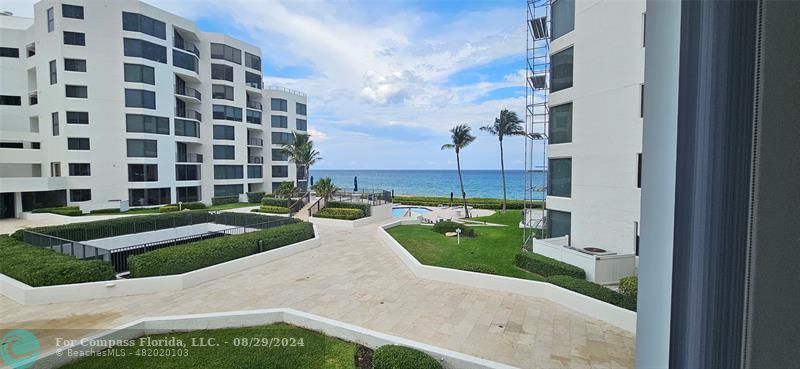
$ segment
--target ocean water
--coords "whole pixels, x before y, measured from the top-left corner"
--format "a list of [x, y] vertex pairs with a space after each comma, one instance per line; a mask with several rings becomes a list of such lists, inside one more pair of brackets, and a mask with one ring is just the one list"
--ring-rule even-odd
[[[318, 170], [312, 169], [311, 174], [315, 181], [324, 177], [330, 177], [337, 186], [345, 190], [353, 190], [354, 177], [358, 177], [358, 187], [362, 188], [394, 190], [396, 196], [401, 194], [433, 196], [449, 196], [451, 191], [457, 197], [461, 194], [457, 170]], [[463, 170], [462, 174], [467, 197], [502, 198], [502, 179], [500, 170]], [[507, 194], [509, 199], [524, 199], [525, 172], [521, 170], [506, 170]], [[543, 172], [535, 172], [534, 177], [534, 186], [539, 187], [543, 185], [544, 176]], [[541, 194], [535, 198], [542, 198]]]

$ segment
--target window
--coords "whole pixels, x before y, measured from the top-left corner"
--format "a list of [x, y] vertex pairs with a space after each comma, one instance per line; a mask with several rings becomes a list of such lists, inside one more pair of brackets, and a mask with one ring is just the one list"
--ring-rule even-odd
[[248, 123], [261, 124], [262, 122], [262, 114], [260, 111], [252, 110], [248, 109], [247, 111], [246, 109], [246, 120]]
[[20, 106], [21, 104], [21, 98], [20, 96], [0, 95], [0, 105], [11, 105]]
[[214, 196], [227, 196], [238, 195], [245, 192], [244, 191], [243, 185], [239, 184], [240, 185], [214, 185]]
[[258, 56], [245, 52], [245, 66], [256, 70], [261, 71], [261, 58]]
[[65, 31], [63, 33], [63, 40], [64, 44], [68, 45], [85, 46], [86, 42], [85, 41], [85, 35], [84, 33]]
[[157, 141], [153, 140], [131, 139], [127, 139], [127, 157], [136, 157], [157, 158]]
[[296, 129], [302, 131], [307, 131], [307, 121], [304, 119], [296, 119]]
[[68, 150], [90, 150], [90, 142], [89, 138], [68, 138]]
[[240, 50], [227, 45], [216, 43], [210, 43], [211, 59], [221, 59], [229, 61], [237, 64], [241, 64], [241, 60], [242, 56]]
[[557, 159], [549, 159], [548, 170], [548, 196], [571, 197], [571, 158], [561, 158]]
[[573, 30], [574, 29], [575, 11], [575, 0], [556, 0], [551, 3], [551, 15], [552, 41], [563, 35]]
[[288, 153], [281, 149], [272, 149], [272, 161], [288, 161]]
[[214, 179], [243, 179], [243, 167], [240, 165], [214, 165]]
[[68, 166], [69, 172], [69, 176], [91, 176], [90, 163], [69, 163]]
[[570, 143], [572, 136], [572, 103], [567, 103], [550, 108], [549, 123], [549, 130], [548, 134], [549, 144]]
[[91, 189], [69, 189], [70, 202], [82, 202], [91, 200]]
[[50, 165], [50, 169], [51, 177], [60, 177], [61, 175], [61, 163], [59, 162], [51, 162]]
[[154, 68], [149, 66], [144, 65], [124, 63], [124, 81], [129, 82], [143, 83], [148, 84], [155, 85]]
[[158, 164], [128, 164], [128, 182], [153, 182], [158, 181]]
[[151, 91], [134, 89], [125, 89], [125, 106], [130, 107], [156, 109], [155, 92]]
[[66, 85], [65, 87], [66, 93], [66, 97], [77, 98], [88, 98], [88, 87], [86, 86]]
[[233, 87], [224, 85], [218, 85], [214, 84], [216, 85], [212, 85], [212, 99], [224, 99], [234, 101], [234, 91]]
[[242, 109], [240, 108], [224, 105], [212, 105], [213, 115], [213, 119], [237, 121], [242, 122]]
[[123, 12], [122, 15], [123, 30], [127, 31], [140, 32], [161, 39], [166, 40], [166, 27], [165, 23], [143, 15], [135, 13]]
[[[642, 47], [646, 47], [646, 13], [642, 13]], [[637, 256], [638, 254], [638, 249], [637, 251]]]
[[277, 178], [284, 178], [288, 177], [288, 166], [284, 165], [276, 165], [272, 166], [272, 177]]
[[167, 63], [166, 47], [142, 40], [136, 39], [124, 38], [124, 55], [131, 57], [138, 57], [162, 63]]
[[547, 228], [548, 238], [562, 237], [564, 236], [571, 235], [571, 214], [572, 213], [547, 209], [547, 218], [548, 216]]
[[227, 65], [219, 64], [211, 64], [211, 78], [218, 80], [224, 80], [232, 82], [234, 81], [233, 74], [233, 67]]
[[213, 125], [213, 138], [221, 140], [235, 140], [234, 130], [234, 126], [218, 125]]
[[131, 206], [148, 206], [168, 204], [171, 202], [171, 192], [170, 188], [151, 188], [149, 189], [129, 189], [129, 202]]
[[195, 121], [179, 119], [175, 118], [175, 130], [174, 134], [177, 136], [200, 137], [199, 123]]
[[169, 118], [164, 117], [136, 114], [126, 114], [126, 132], [162, 134], [168, 135], [170, 134], [169, 123]]
[[272, 140], [272, 144], [288, 144], [292, 143], [293, 139], [292, 135], [290, 133], [282, 132], [272, 132], [271, 135]]
[[644, 116], [644, 99], [645, 87], [643, 83], [640, 88], [640, 118], [643, 118]]
[[176, 165], [176, 180], [180, 181], [195, 180], [200, 180], [201, 166], [199, 165], [182, 165], [178, 164], [180, 165]]
[[82, 72], [87, 72], [86, 60], [82, 59], [76, 59], [64, 58], [64, 71]]
[[306, 104], [298, 103], [296, 103], [296, 114], [301, 115], [307, 115], [307, 108]]
[[275, 98], [271, 98], [271, 110], [275, 111], [279, 111], [288, 112], [288, 109], [287, 100], [283, 99]]
[[177, 202], [195, 202], [200, 201], [200, 187], [176, 187], [177, 195]]
[[83, 112], [67, 111], [66, 114], [67, 124], [89, 124], [89, 112]]
[[46, 12], [47, 20], [47, 29], [48, 33], [52, 32], [54, 29], [54, 11], [53, 7], [49, 7]]
[[51, 85], [56, 84], [57, 82], [57, 69], [56, 60], [53, 60], [49, 62], [49, 81]]
[[0, 57], [20, 58], [19, 57], [19, 49], [15, 48], [4, 47], [0, 47]]
[[81, 6], [65, 4], [62, 4], [62, 16], [65, 18], [84, 19], [84, 8]]
[[637, 188], [641, 188], [642, 180], [642, 153], [638, 153], [637, 156]]
[[54, 112], [51, 114], [52, 126], [52, 132], [53, 136], [60, 136], [59, 117], [58, 112]]
[[216, 160], [235, 160], [235, 147], [228, 145], [213, 145], [213, 158]]
[[573, 86], [573, 47], [569, 47], [569, 48], [552, 55], [551, 60], [552, 67], [551, 74], [551, 92], [559, 91]]
[[271, 127], [276, 128], [288, 128], [288, 118], [285, 116], [272, 115], [271, 118]]
[[248, 171], [247, 177], [250, 178], [262, 178], [263, 176], [263, 167], [260, 165], [248, 165], [247, 169]]
[[198, 61], [195, 56], [173, 49], [173, 64], [174, 66], [189, 70], [196, 72], [198, 71]]
[[250, 87], [261, 89], [262, 85], [262, 79], [261, 75], [253, 73], [247, 72], [245, 74], [245, 84]]

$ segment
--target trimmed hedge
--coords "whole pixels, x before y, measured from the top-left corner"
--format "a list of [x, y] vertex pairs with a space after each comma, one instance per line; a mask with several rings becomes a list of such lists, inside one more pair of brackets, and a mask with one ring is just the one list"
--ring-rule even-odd
[[612, 290], [601, 285], [581, 279], [579, 279], [564, 275], [556, 275], [547, 278], [548, 282], [567, 289], [629, 310], [636, 311], [636, 300], [629, 298], [618, 292]]
[[175, 212], [179, 211], [179, 209], [177, 205], [166, 205], [159, 208], [159, 213], [164, 213]]
[[88, 213], [93, 214], [117, 214], [122, 212], [119, 208], [105, 208], [103, 209], [98, 209], [92, 210]]
[[110, 264], [100, 261], [84, 261], [46, 248], [42, 248], [26, 244], [7, 235], [0, 235], [0, 273], [33, 287], [80, 283], [109, 280], [114, 279], [115, 274]]
[[326, 203], [326, 207], [334, 208], [357, 209], [361, 209], [365, 217], [371, 216], [371, 206], [368, 204], [337, 201], [331, 201]]
[[260, 203], [265, 194], [265, 192], [248, 192], [246, 193], [248, 200], [249, 203]]
[[258, 240], [263, 241], [264, 251], [270, 250], [309, 239], [314, 237], [312, 224], [305, 222], [292, 224], [238, 235], [220, 237], [162, 249], [128, 257], [128, 264], [132, 278], [180, 274], [203, 268], [258, 253]]
[[285, 198], [263, 197], [261, 200], [261, 204], [267, 206], [273, 206], [287, 208], [290, 202], [294, 207], [292, 210], [295, 212], [299, 211], [305, 205], [301, 202], [299, 202], [295, 199], [289, 200]]
[[[450, 205], [450, 197], [397, 195], [393, 197], [393, 202], [408, 205], [430, 206]], [[502, 199], [488, 198], [467, 198], [467, 203], [475, 208], [496, 210], [502, 208]], [[523, 209], [526, 202], [522, 200], [507, 200], [507, 209]], [[453, 206], [463, 205], [463, 201], [457, 197], [453, 197]], [[541, 203], [539, 203], [538, 207], [541, 207]]]
[[186, 202], [181, 204], [181, 209], [186, 210], [186, 209], [193, 210], [200, 210], [207, 209], [207, 205], [201, 202]]
[[390, 345], [386, 345], [380, 347], [374, 351], [372, 359], [372, 369], [443, 369], [442, 364], [429, 355], [421, 351], [409, 347]]
[[287, 214], [289, 213], [289, 209], [285, 207], [262, 205], [260, 208], [256, 209], [252, 209], [251, 212], [265, 213], [280, 214]]
[[469, 271], [488, 274], [497, 274], [497, 271], [495, 267], [489, 265], [477, 263], [467, 263], [463, 265], [458, 269]]
[[229, 196], [218, 196], [212, 197], [212, 205], [220, 205], [224, 204], [235, 203], [239, 201], [239, 196], [237, 195], [233, 195]]
[[59, 215], [70, 216], [79, 216], [83, 215], [83, 214], [79, 206], [66, 206], [62, 207], [55, 207], [34, 209], [30, 212], [35, 213], [50, 213]]
[[619, 280], [619, 292], [626, 296], [636, 299], [638, 292], [638, 277], [634, 276], [630, 276], [628, 277], [624, 277]]
[[437, 222], [433, 225], [433, 231], [439, 233], [444, 234], [450, 232], [456, 232], [456, 229], [461, 228], [461, 236], [468, 237], [475, 237], [475, 230], [463, 224], [458, 223], [451, 221], [444, 220]]
[[516, 266], [527, 271], [541, 275], [546, 277], [560, 275], [568, 276], [583, 280], [586, 278], [584, 270], [575, 266], [547, 257], [531, 252], [520, 252], [515, 256], [514, 263]]
[[345, 208], [332, 208], [326, 207], [317, 212], [313, 216], [317, 218], [325, 218], [345, 220], [354, 220], [366, 217], [361, 209]]

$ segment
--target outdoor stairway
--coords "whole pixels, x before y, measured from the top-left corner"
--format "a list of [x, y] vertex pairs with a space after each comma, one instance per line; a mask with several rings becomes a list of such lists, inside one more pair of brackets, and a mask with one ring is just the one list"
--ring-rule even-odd
[[311, 199], [306, 205], [293, 215], [293, 217], [304, 221], [307, 221], [309, 217], [308, 214], [308, 209], [313, 206], [314, 206], [317, 199], [315, 199], [317, 198], [312, 196]]

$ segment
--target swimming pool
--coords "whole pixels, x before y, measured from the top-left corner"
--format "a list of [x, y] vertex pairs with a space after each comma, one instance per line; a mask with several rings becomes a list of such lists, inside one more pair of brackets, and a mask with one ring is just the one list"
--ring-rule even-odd
[[400, 217], [411, 216], [415, 217], [421, 215], [426, 214], [431, 212], [431, 210], [427, 208], [421, 207], [409, 207], [394, 207], [392, 210], [392, 217]]

